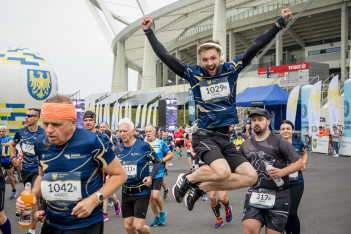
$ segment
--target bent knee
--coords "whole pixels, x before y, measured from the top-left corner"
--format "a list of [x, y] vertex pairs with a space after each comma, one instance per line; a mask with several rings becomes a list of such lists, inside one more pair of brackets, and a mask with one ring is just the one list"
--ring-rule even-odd
[[228, 169], [226, 169], [216, 172], [217, 177], [217, 181], [220, 182], [225, 180], [229, 178], [231, 174], [231, 173], [230, 169], [226, 170]]

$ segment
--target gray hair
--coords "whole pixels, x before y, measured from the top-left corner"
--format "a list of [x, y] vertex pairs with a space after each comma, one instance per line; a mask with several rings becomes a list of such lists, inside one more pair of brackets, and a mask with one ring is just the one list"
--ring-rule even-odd
[[119, 126], [122, 124], [128, 124], [129, 125], [129, 129], [132, 130], [134, 129], [134, 123], [128, 118], [124, 118], [119, 121]]
[[145, 128], [148, 127], [152, 127], [153, 130], [156, 131], [156, 128], [151, 124], [149, 124], [145, 126]]
[[7, 127], [4, 125], [0, 125], [0, 129], [4, 129], [7, 130]]

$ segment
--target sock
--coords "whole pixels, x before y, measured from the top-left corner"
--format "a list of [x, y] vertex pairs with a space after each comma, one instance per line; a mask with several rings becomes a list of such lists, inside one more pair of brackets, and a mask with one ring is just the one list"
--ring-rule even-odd
[[35, 234], [35, 230], [31, 229], [30, 228], [28, 232], [34, 234]]
[[220, 206], [218, 202], [215, 203], [217, 204], [211, 205], [211, 207], [217, 219], [218, 218], [220, 217]]
[[11, 232], [11, 227], [10, 220], [7, 218], [6, 222], [2, 225], [1, 224], [0, 228], [3, 234], [10, 234]]
[[177, 155], [178, 158], [179, 156], [179, 151], [176, 151]]
[[222, 202], [222, 203], [225, 207], [226, 208], [228, 209], [229, 207], [229, 200], [228, 198], [227, 203]]

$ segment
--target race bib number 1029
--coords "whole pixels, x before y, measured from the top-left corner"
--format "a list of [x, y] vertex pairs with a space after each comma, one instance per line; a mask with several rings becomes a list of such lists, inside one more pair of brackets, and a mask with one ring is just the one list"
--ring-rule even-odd
[[230, 89], [228, 81], [226, 77], [222, 77], [224, 78], [211, 79], [200, 81], [200, 88], [202, 99], [205, 103], [213, 103], [217, 102], [222, 101], [228, 98], [230, 94]]

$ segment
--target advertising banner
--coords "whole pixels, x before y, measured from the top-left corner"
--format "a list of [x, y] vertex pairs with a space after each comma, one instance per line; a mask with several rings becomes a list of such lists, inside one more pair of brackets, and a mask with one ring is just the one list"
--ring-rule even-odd
[[196, 105], [194, 100], [194, 96], [191, 87], [188, 92], [189, 102], [188, 102], [189, 118], [189, 124], [191, 125], [196, 119]]
[[139, 104], [137, 108], [135, 120], [135, 127], [138, 127], [140, 124], [139, 120], [140, 121], [141, 106], [141, 104]]
[[168, 129], [170, 131], [174, 131], [177, 124], [178, 111], [177, 106], [177, 99], [175, 98], [166, 98], [166, 129]]
[[338, 75], [334, 77], [329, 84], [328, 91], [328, 110], [329, 118], [330, 130], [331, 134], [334, 134], [333, 126], [338, 124], [339, 114], [339, 92], [338, 81], [339, 77]]
[[351, 156], [351, 137], [347, 137], [343, 136], [344, 137], [341, 137], [340, 145], [340, 149], [339, 153], [340, 155]]
[[152, 124], [155, 128], [157, 125], [156, 120], [157, 108], [155, 105], [153, 113], [153, 119]]
[[349, 79], [344, 82], [344, 136], [349, 137], [351, 137], [351, 116], [350, 112], [351, 96], [351, 80]]
[[151, 120], [152, 110], [152, 104], [150, 104], [149, 108], [148, 106], [147, 120], [146, 125], [147, 125], [151, 124]]
[[312, 136], [312, 152], [317, 153], [323, 153], [327, 154], [328, 152], [329, 136]]
[[147, 112], [146, 114], [147, 110], [147, 104], [144, 104], [142, 111], [141, 120], [140, 126], [142, 129], [145, 125], [146, 116]]
[[313, 86], [310, 92], [309, 98], [308, 101], [308, 118], [310, 135], [313, 136], [317, 135], [318, 133], [319, 128], [320, 124], [320, 112], [321, 92], [321, 81], [320, 81], [313, 85]]
[[75, 124], [76, 127], [80, 128], [84, 128], [83, 116], [85, 111], [85, 100], [83, 99], [73, 99], [73, 102], [75, 106], [77, 114], [77, 118]]
[[295, 122], [296, 116], [297, 106], [299, 95], [300, 85], [294, 87], [289, 96], [287, 106], [286, 115], [286, 119], [291, 121], [294, 125], [295, 127]]
[[[308, 127], [309, 126], [308, 121], [308, 105], [309, 95], [312, 88], [312, 85], [306, 85], [301, 88], [301, 135], [303, 135], [306, 131], [306, 127]], [[305, 138], [302, 139], [305, 140]]]

